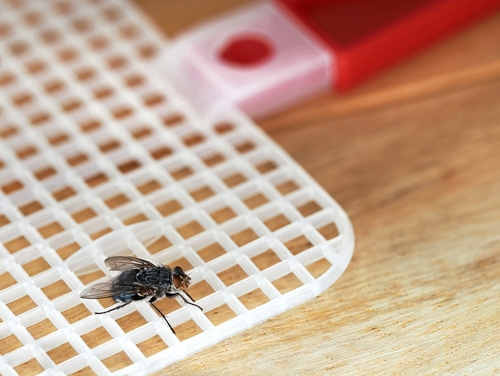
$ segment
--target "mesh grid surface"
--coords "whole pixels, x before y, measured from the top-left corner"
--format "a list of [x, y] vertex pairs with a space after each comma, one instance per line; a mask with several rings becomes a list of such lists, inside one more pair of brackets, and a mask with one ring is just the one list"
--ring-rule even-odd
[[[352, 227], [344, 211], [307, 175], [239, 111], [230, 111], [216, 118], [200, 118], [153, 67], [158, 51], [169, 47], [132, 5], [122, 0], [66, 1], [0, 0], [0, 371], [2, 375], [49, 373], [54, 374], [145, 374], [166, 366], [315, 297], [338, 279], [350, 261], [354, 244]], [[109, 278], [103, 259], [111, 255], [133, 255], [172, 266], [179, 265], [192, 276], [192, 284], [188, 290], [204, 312], [171, 299], [157, 303], [177, 332], [176, 337], [148, 304], [139, 302], [107, 315], [93, 315], [111, 306], [109, 301], [79, 299], [79, 294], [86, 285]]]

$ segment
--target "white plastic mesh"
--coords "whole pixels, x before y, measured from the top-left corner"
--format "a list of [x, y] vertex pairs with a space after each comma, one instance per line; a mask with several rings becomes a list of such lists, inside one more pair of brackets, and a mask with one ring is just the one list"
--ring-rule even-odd
[[[339, 278], [351, 259], [354, 243], [350, 220], [338, 205], [286, 155], [237, 110], [218, 118], [200, 118], [153, 68], [152, 60], [160, 49], [169, 47], [132, 5], [122, 0], [62, 1], [0, 0], [0, 369], [2, 375], [37, 373], [70, 374], [79, 371], [100, 374], [143, 374], [155, 371], [317, 296]], [[140, 302], [106, 315], [92, 314], [110, 306], [110, 302], [79, 299], [79, 294], [86, 285], [107, 279], [104, 259], [111, 254], [132, 255], [173, 266], [179, 265], [193, 277], [189, 292], [204, 311], [165, 298], [158, 304], [178, 333], [176, 337], [148, 304]]]

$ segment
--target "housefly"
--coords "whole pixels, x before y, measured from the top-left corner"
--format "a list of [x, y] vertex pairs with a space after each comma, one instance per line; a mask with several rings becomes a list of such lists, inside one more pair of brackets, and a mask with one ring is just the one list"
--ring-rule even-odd
[[[117, 310], [126, 306], [135, 301], [148, 300], [149, 304], [161, 315], [175, 335], [174, 330], [163, 313], [153, 304], [156, 300], [164, 297], [171, 298], [179, 296], [186, 303], [203, 310], [201, 307], [194, 303], [193, 299], [185, 290], [190, 286], [191, 278], [177, 265], [173, 270], [167, 266], [154, 264], [146, 260], [134, 257], [120, 256], [106, 258], [105, 265], [112, 271], [120, 271], [121, 273], [114, 278], [106, 282], [95, 284], [83, 290], [79, 297], [89, 299], [112, 298], [115, 302], [123, 304], [103, 312], [95, 312], [95, 314], [104, 314]], [[184, 294], [192, 301], [187, 300]]]

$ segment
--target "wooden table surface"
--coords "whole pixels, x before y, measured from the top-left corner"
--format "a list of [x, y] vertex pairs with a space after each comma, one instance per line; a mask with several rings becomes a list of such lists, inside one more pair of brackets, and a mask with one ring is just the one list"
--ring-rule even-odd
[[[159, 372], [172, 375], [195, 374], [217, 375], [250, 374], [434, 374], [479, 375], [500, 374], [500, 300], [500, 15], [496, 15], [346, 94], [328, 94], [257, 123], [325, 188], [345, 209], [352, 220], [357, 240], [354, 257], [347, 271], [334, 286], [312, 301]], [[163, 31], [172, 37], [198, 20], [245, 2], [240, 0], [135, 0]]]

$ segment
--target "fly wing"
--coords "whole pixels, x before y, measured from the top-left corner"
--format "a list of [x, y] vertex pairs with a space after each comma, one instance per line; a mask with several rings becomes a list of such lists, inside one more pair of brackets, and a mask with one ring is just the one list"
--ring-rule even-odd
[[107, 282], [95, 284], [83, 290], [80, 295], [81, 298], [92, 299], [97, 299], [113, 297], [117, 293], [113, 291], [112, 281]]
[[153, 267], [156, 267], [156, 265], [146, 260], [134, 257], [124, 256], [114, 256], [106, 259], [105, 264], [109, 269], [111, 271], [123, 271], [135, 269], [141, 269]]

